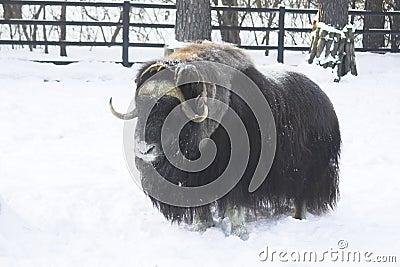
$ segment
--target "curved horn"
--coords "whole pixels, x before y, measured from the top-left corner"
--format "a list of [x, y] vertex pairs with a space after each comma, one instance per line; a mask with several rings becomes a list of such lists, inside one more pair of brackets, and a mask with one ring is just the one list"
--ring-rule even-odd
[[[162, 96], [170, 96], [175, 98], [180, 101], [182, 110], [186, 117], [191, 120], [195, 122], [202, 122], [207, 118], [208, 114], [208, 107], [204, 104], [204, 112], [200, 115], [197, 114], [187, 105], [186, 100], [181, 90], [168, 81], [149, 81], [145, 86], [141, 88], [138, 94], [139, 95]], [[205, 90], [199, 97], [203, 97], [207, 96]]]
[[[202, 122], [207, 118], [208, 114], [208, 106], [203, 102], [203, 113], [200, 115], [195, 113], [192, 109], [192, 108], [187, 105], [186, 101], [182, 92], [179, 88], [180, 87], [174, 87], [173, 89], [168, 91], [164, 94], [162, 95], [165, 95], [177, 98], [181, 103], [181, 106], [182, 110], [186, 117], [194, 122], [198, 123]], [[206, 92], [204, 89], [204, 91], [199, 97], [203, 98], [206, 97]], [[204, 101], [204, 100], [199, 99], [199, 101]]]
[[[198, 108], [203, 108], [203, 113], [200, 115], [194, 113], [192, 109], [188, 107], [188, 110], [184, 111], [185, 115], [189, 118], [191, 117], [193, 118], [192, 121], [199, 123], [204, 121], [207, 117], [209, 112], [208, 107], [206, 103], [207, 91], [206, 85], [207, 84], [203, 83], [203, 90], [201, 94], [197, 97], [198, 104]], [[211, 86], [214, 87], [216, 86], [214, 85]], [[183, 106], [182, 108], [187, 108]], [[213, 91], [214, 88], [212, 88]]]
[[142, 78], [145, 74], [154, 70], [158, 72], [162, 69], [166, 67], [162, 64], [160, 63], [157, 63], [150, 65], [148, 68], [141, 73], [140, 78]]
[[182, 109], [187, 118], [191, 119], [194, 122], [199, 123], [204, 121], [207, 117], [209, 112], [208, 107], [208, 106], [204, 104], [203, 113], [200, 115], [196, 114], [191, 108], [186, 105], [186, 103], [182, 103]]
[[125, 120], [130, 120], [136, 118], [138, 115], [137, 109], [135, 109], [130, 112], [125, 114], [117, 112], [112, 105], [112, 97], [111, 97], [109, 102], [109, 106], [111, 111], [113, 115], [120, 119]]

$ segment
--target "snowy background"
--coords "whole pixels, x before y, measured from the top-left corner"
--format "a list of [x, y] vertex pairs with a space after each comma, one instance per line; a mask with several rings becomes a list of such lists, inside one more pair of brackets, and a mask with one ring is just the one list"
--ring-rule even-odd
[[[0, 51], [0, 238], [0, 267], [17, 266], [266, 266], [278, 263], [282, 266], [291, 265], [277, 260], [261, 262], [258, 254], [268, 246], [270, 251], [315, 251], [321, 254], [325, 251], [338, 251], [338, 240], [345, 240], [349, 245], [344, 251], [372, 252], [371, 260], [377, 255], [397, 256], [397, 263], [370, 263], [366, 266], [398, 266], [400, 259], [400, 233], [399, 226], [400, 182], [399, 145], [400, 123], [400, 55], [357, 54], [359, 77], [346, 76], [339, 84], [333, 83], [330, 71], [306, 63], [306, 53], [285, 53], [285, 62], [316, 81], [330, 97], [338, 114], [343, 140], [340, 182], [341, 198], [335, 211], [320, 217], [310, 215], [302, 221], [292, 219], [290, 214], [273, 219], [258, 221], [249, 225], [250, 239], [245, 242], [234, 236], [225, 237], [221, 230], [212, 227], [204, 233], [190, 232], [183, 226], [171, 225], [158, 213], [133, 181], [125, 165], [122, 147], [122, 122], [111, 115], [108, 108], [108, 99], [112, 96], [117, 110], [125, 110], [134, 93], [134, 79], [138, 64], [129, 69], [111, 61], [119, 59], [119, 50], [105, 49], [91, 51], [70, 48], [68, 59], [81, 59], [79, 63], [63, 66], [31, 62], [35, 59], [47, 60], [59, 57], [36, 51], [32, 53], [23, 51]], [[130, 52], [141, 61], [162, 56], [163, 49], [136, 49]], [[275, 64], [276, 56], [264, 57], [262, 52], [250, 52], [258, 65]], [[327, 261], [323, 263], [304, 263], [300, 266], [360, 266], [360, 264]]]

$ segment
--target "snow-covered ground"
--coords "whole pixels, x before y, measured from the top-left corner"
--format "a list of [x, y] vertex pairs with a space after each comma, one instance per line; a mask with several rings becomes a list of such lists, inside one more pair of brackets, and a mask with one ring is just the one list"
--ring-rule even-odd
[[[398, 266], [400, 259], [399, 205], [400, 201], [400, 143], [400, 55], [357, 54], [359, 77], [346, 76], [339, 84], [333, 83], [330, 71], [305, 63], [306, 55], [298, 53], [285, 53], [285, 61], [317, 82], [327, 93], [335, 106], [341, 125], [343, 144], [340, 181], [341, 199], [336, 210], [320, 217], [310, 215], [303, 221], [295, 220], [289, 215], [250, 224], [250, 238], [245, 242], [234, 236], [225, 237], [221, 230], [212, 227], [204, 233], [190, 232], [183, 226], [171, 225], [158, 213], [133, 181], [125, 165], [122, 150], [122, 122], [111, 115], [108, 108], [108, 100], [111, 95], [118, 110], [125, 110], [134, 92], [134, 78], [137, 65], [130, 69], [111, 62], [119, 57], [119, 51], [105, 49], [100, 53], [103, 61], [97, 60], [99, 53], [71, 51], [73, 58], [84, 59], [79, 63], [63, 66], [31, 62], [27, 59], [48, 59], [56, 56], [45, 56], [40, 52], [0, 51], [0, 206], [0, 266], [246, 266], [291, 265], [299, 253], [316, 252], [320, 260], [325, 254], [323, 263], [307, 262], [300, 266], [352, 266], [361, 264], [342, 262], [342, 252], [360, 252], [362, 263], [366, 253], [370, 253], [368, 266]], [[132, 52], [142, 60], [162, 55], [160, 48]], [[258, 64], [275, 63], [275, 56], [264, 57], [261, 52], [251, 52]], [[397, 263], [372, 263], [379, 256], [397, 256]], [[267, 246], [269, 255], [266, 261], [260, 261], [266, 254]], [[348, 248], [338, 248], [347, 242]], [[275, 251], [273, 261], [270, 254]]]

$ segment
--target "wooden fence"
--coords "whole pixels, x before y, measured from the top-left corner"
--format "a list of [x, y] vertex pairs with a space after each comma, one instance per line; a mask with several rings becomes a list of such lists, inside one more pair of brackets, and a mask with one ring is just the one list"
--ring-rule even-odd
[[[136, 3], [127, 1], [121, 2], [83, 2], [64, 1], [10, 0], [0, 0], [0, 4], [17, 5], [58, 6], [75, 7], [79, 6], [92, 7], [107, 7], [122, 8], [123, 16], [122, 22], [82, 21], [38, 20], [12, 19], [0, 19], [0, 24], [11, 25], [28, 25], [69, 26], [88, 26], [111, 27], [122, 27], [122, 42], [90, 42], [72, 41], [62, 40], [56, 41], [0, 39], [0, 45], [43, 45], [66, 46], [118, 46], [122, 47], [122, 63], [125, 67], [131, 65], [128, 59], [128, 55], [129, 47], [164, 47], [164, 43], [134, 42], [129, 42], [129, 32], [131, 28], [140, 27], [146, 28], [169, 29], [174, 28], [174, 24], [160, 24], [140, 23], [130, 22], [130, 8], [168, 9], [176, 9], [176, 5], [166, 4], [158, 4]], [[255, 50], [278, 50], [277, 57], [277, 61], [283, 63], [285, 50], [292, 51], [305, 51], [309, 50], [309, 46], [285, 46], [285, 32], [291, 32], [298, 33], [311, 32], [311, 28], [299, 28], [285, 27], [285, 20], [286, 14], [317, 14], [317, 9], [300, 9], [286, 8], [282, 6], [278, 8], [259, 8], [237, 7], [225, 7], [218, 6], [210, 8], [214, 11], [236, 11], [274, 13], [278, 13], [278, 27], [269, 27], [259, 26], [253, 27], [231, 26], [212, 26], [213, 30], [230, 30], [251, 31], [278, 32], [278, 45], [262, 45], [257, 46], [241, 45], [240, 48]], [[400, 11], [388, 12], [375, 12], [359, 10], [350, 10], [348, 15], [357, 16], [400, 16]], [[389, 29], [367, 30], [356, 29], [355, 34], [379, 34], [377, 35], [395, 34], [400, 35], [400, 31], [393, 31]], [[400, 52], [398, 50], [387, 48], [372, 49], [364, 48], [356, 48], [357, 51], [394, 52]]]

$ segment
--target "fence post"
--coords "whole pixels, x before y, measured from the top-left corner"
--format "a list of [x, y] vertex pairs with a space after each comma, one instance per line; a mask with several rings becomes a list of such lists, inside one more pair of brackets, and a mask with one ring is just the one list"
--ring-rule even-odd
[[284, 61], [284, 48], [285, 28], [285, 6], [281, 5], [279, 8], [279, 23], [278, 42], [278, 53], [277, 60], [279, 63], [283, 63]]
[[123, 28], [122, 37], [123, 41], [122, 48], [123, 48], [122, 55], [122, 60], [123, 66], [128, 67], [129, 67], [129, 57], [128, 53], [129, 47], [129, 35], [130, 9], [130, 2], [128, 1], [124, 1], [123, 4]]

